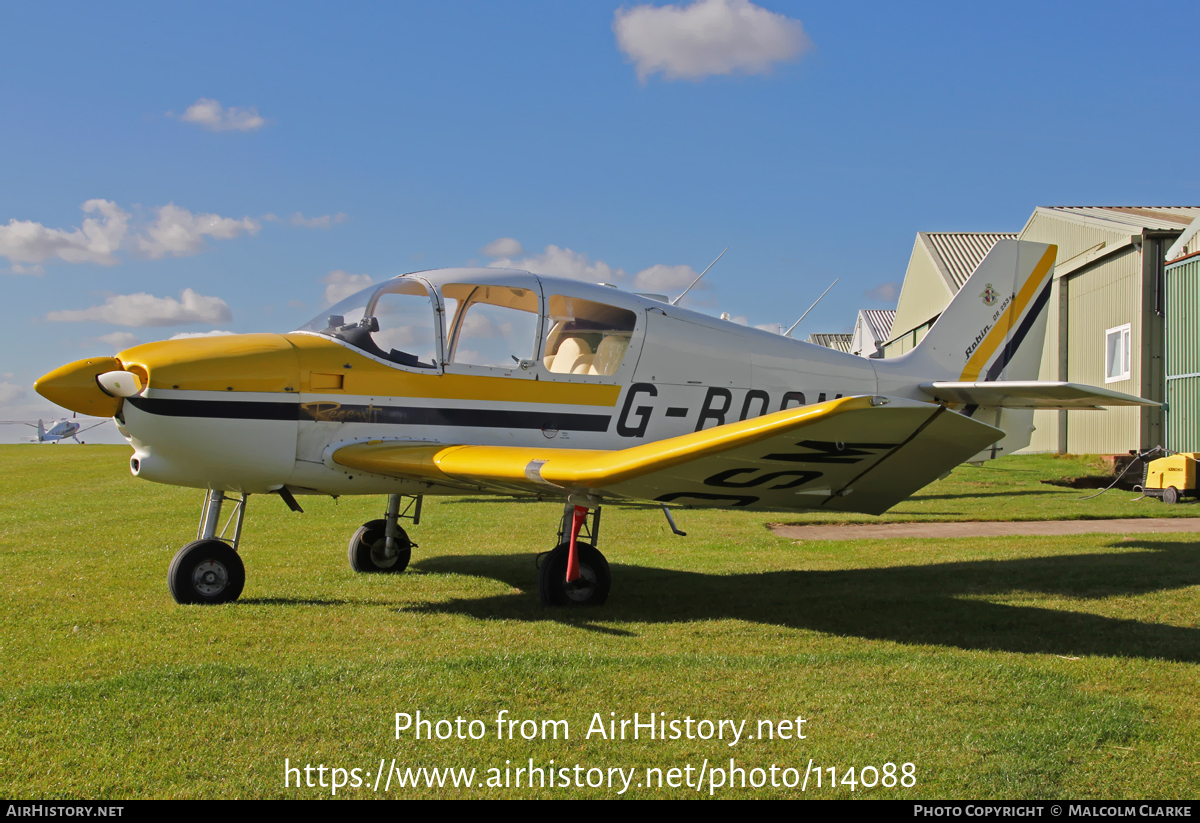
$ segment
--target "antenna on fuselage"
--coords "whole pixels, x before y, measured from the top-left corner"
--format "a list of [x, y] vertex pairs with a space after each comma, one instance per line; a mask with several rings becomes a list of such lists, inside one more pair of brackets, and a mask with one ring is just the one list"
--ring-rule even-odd
[[729, 247], [726, 247], [683, 292], [676, 298], [670, 301], [670, 305], [674, 306], [685, 296], [692, 287], [696, 285], [708, 270], [727, 252]]
[[831, 284], [813, 304], [801, 316], [784, 334], [784, 336], [790, 337], [792, 332], [815, 307], [840, 279], [840, 277], [834, 280]]

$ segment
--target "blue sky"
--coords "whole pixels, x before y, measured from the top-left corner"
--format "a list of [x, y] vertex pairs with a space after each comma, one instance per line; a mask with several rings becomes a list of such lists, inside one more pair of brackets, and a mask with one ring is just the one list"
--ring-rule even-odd
[[[843, 279], [796, 333], [848, 331], [859, 308], [893, 308], [886, 284], [901, 281], [917, 230], [1017, 230], [1038, 205], [1199, 205], [1197, 4], [1161, 3], [1142, 13], [1125, 4], [872, 4], [713, 0], [671, 7], [572, 2], [50, 4], [6, 6], [0, 101], [0, 279], [8, 308], [0, 332], [0, 419], [23, 419], [60, 414], [32, 392], [34, 379], [64, 362], [186, 332], [289, 331], [323, 309], [326, 292], [412, 270], [509, 259], [526, 267], [670, 293], [729, 245], [692, 307], [788, 326], [836, 276]], [[496, 256], [482, 250], [502, 237], [517, 241]], [[5, 441], [26, 433], [4, 426]]]

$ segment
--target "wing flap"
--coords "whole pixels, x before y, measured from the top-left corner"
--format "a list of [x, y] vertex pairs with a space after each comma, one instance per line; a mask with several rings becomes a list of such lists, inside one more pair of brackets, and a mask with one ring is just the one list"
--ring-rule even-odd
[[335, 463], [362, 471], [451, 486], [464, 484], [501, 493], [576, 494], [646, 500], [682, 505], [771, 509], [823, 509], [880, 513], [1003, 436], [1002, 431], [935, 405], [916, 401], [863, 396], [802, 407], [617, 451], [580, 450], [533, 447], [407, 445], [397, 441], [374, 441], [345, 446], [332, 454]]
[[934, 382], [920, 384], [921, 390], [939, 402], [1016, 409], [1100, 409], [1107, 406], [1158, 406], [1160, 402], [1094, 386], [1067, 382], [1045, 381], [989, 381], [985, 382]]

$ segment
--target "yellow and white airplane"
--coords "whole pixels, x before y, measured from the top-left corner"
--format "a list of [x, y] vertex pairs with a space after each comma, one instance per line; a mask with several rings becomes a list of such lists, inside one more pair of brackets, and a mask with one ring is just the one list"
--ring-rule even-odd
[[[176, 554], [167, 576], [172, 594], [181, 604], [235, 601], [246, 580], [238, 550], [247, 498], [274, 492], [296, 511], [299, 495], [386, 494], [387, 516], [360, 526], [349, 543], [349, 563], [359, 572], [400, 572], [408, 565], [412, 544], [398, 520], [419, 521], [422, 496], [485, 493], [562, 500], [566, 507], [556, 546], [539, 564], [538, 591], [547, 605], [601, 604], [610, 592], [609, 566], [595, 546], [602, 504], [646, 500], [667, 505], [882, 513], [963, 461], [987, 459], [1028, 444], [1033, 408], [1084, 408], [1153, 402], [1089, 386], [1034, 381], [1040, 360], [1056, 247], [1019, 241], [998, 242], [915, 350], [894, 359], [865, 359], [688, 311], [655, 296], [513, 270], [466, 268], [410, 273], [362, 290], [295, 332], [163, 341], [65, 365], [37, 381], [37, 392], [81, 414], [113, 417], [134, 450], [129, 467], [138, 478], [207, 490], [197, 537]], [[226, 500], [236, 506], [221, 531], [219, 519]]]

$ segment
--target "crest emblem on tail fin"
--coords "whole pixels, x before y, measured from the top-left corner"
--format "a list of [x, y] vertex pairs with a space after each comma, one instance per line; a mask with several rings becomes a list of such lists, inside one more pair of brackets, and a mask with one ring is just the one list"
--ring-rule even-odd
[[989, 306], [993, 305], [997, 300], [999, 296], [999, 292], [994, 287], [991, 283], [988, 283], [980, 296], [984, 305]]

